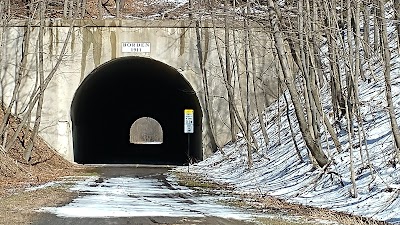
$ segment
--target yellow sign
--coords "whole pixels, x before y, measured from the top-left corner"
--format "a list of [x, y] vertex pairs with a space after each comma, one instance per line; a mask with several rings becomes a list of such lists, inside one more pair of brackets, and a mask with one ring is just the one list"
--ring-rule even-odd
[[185, 109], [184, 112], [184, 133], [194, 133], [194, 110], [192, 109]]
[[194, 112], [194, 110], [192, 109], [185, 109], [184, 112], [185, 115], [189, 114], [193, 114]]

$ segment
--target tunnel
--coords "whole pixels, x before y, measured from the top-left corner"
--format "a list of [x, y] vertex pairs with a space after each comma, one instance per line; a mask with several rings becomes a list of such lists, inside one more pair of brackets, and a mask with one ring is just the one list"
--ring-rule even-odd
[[[114, 59], [96, 68], [84, 79], [76, 91], [71, 106], [71, 112], [74, 161], [81, 164], [143, 164], [166, 165], [184, 165], [191, 161], [197, 161], [202, 160], [202, 111], [197, 95], [188, 81], [174, 68], [159, 61], [148, 58], [131, 56]], [[193, 133], [184, 133], [184, 109], [193, 109]]]

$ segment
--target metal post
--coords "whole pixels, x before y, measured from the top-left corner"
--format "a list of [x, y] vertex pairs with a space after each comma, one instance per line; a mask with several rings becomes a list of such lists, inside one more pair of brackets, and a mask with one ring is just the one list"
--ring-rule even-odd
[[187, 133], [188, 135], [188, 147], [187, 151], [188, 163], [188, 174], [190, 171], [189, 169], [190, 165], [190, 133], [194, 133], [194, 118], [193, 113], [194, 115], [194, 110], [192, 109], [185, 109], [184, 112], [184, 133]]
[[188, 163], [188, 174], [190, 172], [190, 168], [189, 170], [190, 164], [190, 133], [188, 133], [188, 147], [187, 151]]

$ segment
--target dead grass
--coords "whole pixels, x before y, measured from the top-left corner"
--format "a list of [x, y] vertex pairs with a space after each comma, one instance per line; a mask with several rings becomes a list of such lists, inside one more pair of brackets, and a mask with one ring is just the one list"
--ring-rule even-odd
[[22, 225], [28, 224], [33, 221], [38, 217], [40, 213], [34, 211], [42, 207], [51, 206], [58, 206], [63, 205], [68, 203], [78, 195], [68, 191], [69, 186], [67, 185], [60, 186], [45, 188], [34, 191], [25, 191], [20, 189], [11, 195], [4, 197], [0, 199], [0, 224], [9, 225]]
[[178, 182], [179, 185], [184, 186], [191, 188], [196, 188], [215, 191], [218, 190], [232, 190], [232, 189], [229, 185], [215, 182], [206, 179], [196, 174], [191, 174], [180, 172], [174, 172], [174, 174], [177, 178]]
[[269, 225], [315, 225], [315, 223], [310, 223], [301, 221], [297, 221], [293, 222], [281, 219], [267, 218], [259, 218], [257, 221], [262, 224]]

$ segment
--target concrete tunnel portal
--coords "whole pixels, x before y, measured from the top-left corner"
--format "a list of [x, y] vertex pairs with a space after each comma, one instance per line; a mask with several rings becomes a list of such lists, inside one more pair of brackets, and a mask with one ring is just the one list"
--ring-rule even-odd
[[[202, 113], [200, 104], [196, 94], [189, 82], [175, 69], [161, 62], [148, 58], [133, 56], [114, 59], [100, 66], [91, 72], [83, 81], [75, 93], [71, 107], [71, 113], [74, 156], [74, 161], [83, 164], [154, 164], [181, 165], [187, 164], [189, 157], [193, 160], [201, 160], [203, 156], [202, 149]], [[194, 133], [190, 135], [190, 145], [188, 154], [188, 134], [184, 133], [184, 109], [194, 109]], [[158, 140], [141, 142], [135, 141], [134, 135], [143, 136], [143, 140], [152, 138], [152, 128], [141, 123], [138, 126], [134, 125], [145, 118], [149, 118], [155, 130], [160, 130]]]

